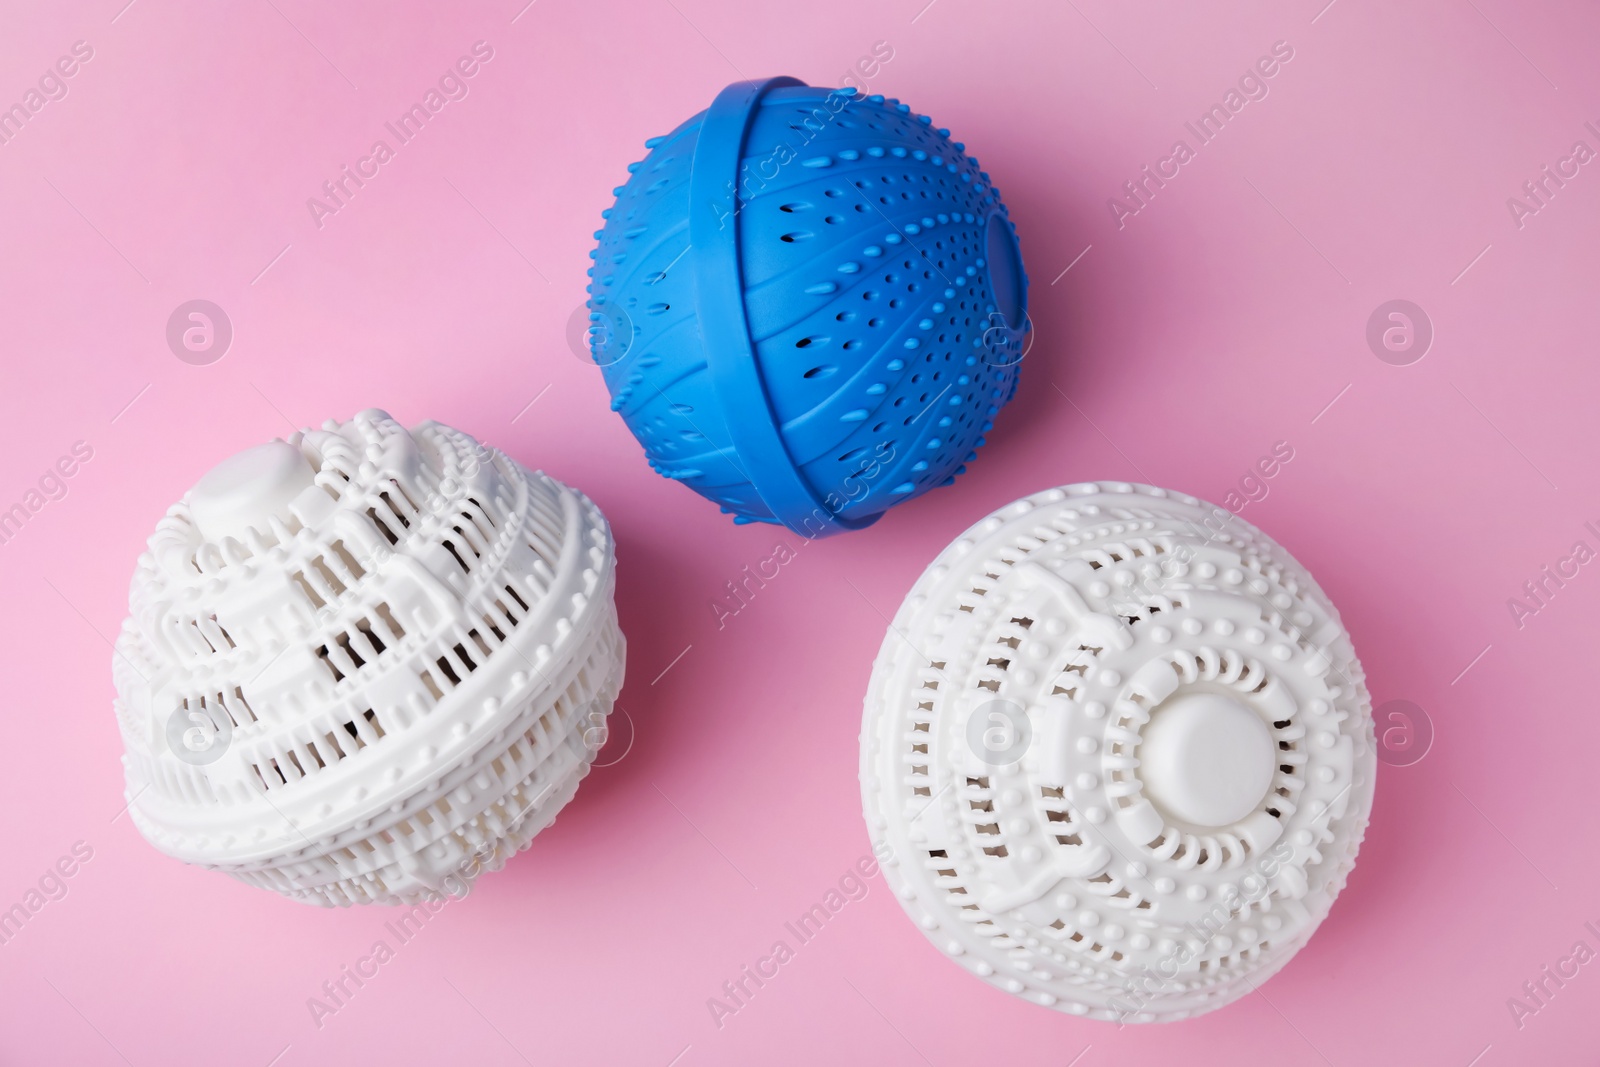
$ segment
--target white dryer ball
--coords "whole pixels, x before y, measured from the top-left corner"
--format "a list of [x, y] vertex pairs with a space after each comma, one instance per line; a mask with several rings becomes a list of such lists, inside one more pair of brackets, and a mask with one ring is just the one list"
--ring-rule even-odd
[[240, 452], [212, 470], [163, 517], [137, 565], [113, 664], [131, 817], [146, 839], [168, 855], [313, 904], [412, 903], [463, 894], [482, 870], [495, 870], [553, 820], [590, 767], [623, 678], [624, 644], [613, 603], [615, 556], [606, 519], [584, 495], [448, 427], [428, 421], [410, 432], [379, 410]]
[[1013, 503], [973, 526], [930, 565], [898, 611], [874, 665], [861, 738], [861, 777], [867, 823], [887, 878], [907, 912], [933, 942], [975, 975], [1026, 1000], [1070, 1013], [1121, 1022], [1171, 1021], [1211, 1011], [1249, 993], [1290, 960], [1324, 919], [1352, 866], [1370, 814], [1376, 766], [1370, 703], [1360, 665], [1333, 605], [1289, 553], [1237, 516], [1184, 495], [1143, 486], [1104, 483], [1057, 488]]

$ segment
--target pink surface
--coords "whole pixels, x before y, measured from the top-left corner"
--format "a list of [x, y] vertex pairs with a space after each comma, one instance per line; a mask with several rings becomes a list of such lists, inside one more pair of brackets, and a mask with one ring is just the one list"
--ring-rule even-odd
[[[1574, 1064], [1592, 1062], [1600, 964], [1583, 965], [1534, 1012], [1507, 1006], [1600, 927], [1592, 670], [1600, 572], [1563, 560], [1579, 540], [1600, 549], [1594, 353], [1600, 168], [1569, 160], [1576, 140], [1600, 150], [1599, 14], [1589, 5], [1476, 0], [1207, 5], [910, 0], [754, 5], [695, 0], [434, 4], [105, 0], [7, 10], [0, 26], [0, 105], [19, 100], [80, 39], [94, 54], [0, 151], [1, 502], [43, 505], [0, 551], [8, 751], [0, 909], [21, 901], [74, 845], [93, 855], [0, 951], [0, 1062], [35, 1064], [603, 1063], [608, 1064]], [[972, 521], [1025, 492], [1091, 478], [1147, 481], [1221, 501], [1280, 440], [1295, 454], [1243, 512], [1306, 562], [1344, 613], [1378, 702], [1412, 700], [1432, 719], [1436, 740], [1420, 763], [1382, 767], [1373, 822], [1349, 888], [1310, 947], [1256, 995], [1192, 1023], [1122, 1030], [1025, 1005], [969, 978], [924, 940], [878, 879], [720, 1028], [706, 1005], [868, 850], [856, 779], [860, 699], [888, 616], [932, 555]], [[389, 910], [314, 911], [162, 857], [126, 818], [108, 662], [134, 559], [164, 507], [232, 450], [368, 406], [453, 424], [589, 492], [615, 525], [630, 664], [615, 740], [575, 801], [530, 851], [438, 915], [334, 1015], [315, 1021], [306, 1001], [389, 934]], [[655, 477], [565, 336], [583, 294], [591, 230], [644, 141], [704, 106], [726, 81], [781, 72], [832, 85], [880, 40], [894, 51], [870, 87], [904, 99], [967, 142], [1002, 188], [1023, 238], [1037, 335], [1018, 394], [971, 473], [859, 534], [809, 545], [719, 630], [724, 585], [794, 536], [731, 523], [690, 491]], [[480, 39], [494, 51], [456, 99], [319, 228], [306, 204]], [[1419, 303], [1437, 332], [1426, 358], [1405, 367], [1379, 361], [1364, 339], [1369, 314], [1394, 297]], [[168, 315], [195, 297], [224, 307], [235, 334], [221, 361], [191, 366], [166, 345]], [[1209, 145], [1185, 130], [1281, 40], [1294, 54]], [[1196, 152], [1120, 229], [1106, 202], [1183, 138]], [[1534, 215], [1507, 207], [1544, 165], [1576, 170]], [[1578, 570], [1535, 612], [1507, 607], [1546, 565]], [[93, 453], [49, 500], [27, 494], [81, 440]]]

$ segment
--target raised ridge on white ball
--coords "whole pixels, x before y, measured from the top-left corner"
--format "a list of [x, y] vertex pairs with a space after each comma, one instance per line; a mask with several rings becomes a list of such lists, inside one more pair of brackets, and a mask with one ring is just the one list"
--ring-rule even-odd
[[606, 519], [584, 495], [447, 426], [427, 421], [410, 432], [382, 411], [371, 410], [240, 453], [216, 466], [162, 518], [137, 564], [113, 662], [130, 816], [146, 838], [164, 853], [315, 905], [414, 903], [463, 893], [481, 871], [498, 869], [556, 817], [590, 766], [622, 682], [625, 646], [614, 607], [615, 551]]
[[1032, 1003], [1116, 1023], [1172, 1021], [1211, 1011], [1247, 994], [1286, 963], [1320, 925], [1350, 871], [1370, 814], [1376, 767], [1370, 701], [1359, 662], [1335, 609], [1304, 568], [1270, 538], [1228, 511], [1174, 492], [1124, 483], [1088, 483], [1054, 489], [1014, 502], [973, 526], [929, 565], [898, 611], [875, 662], [864, 713], [860, 766], [865, 816], [886, 877], [909, 915], [936, 945], [977, 976]]

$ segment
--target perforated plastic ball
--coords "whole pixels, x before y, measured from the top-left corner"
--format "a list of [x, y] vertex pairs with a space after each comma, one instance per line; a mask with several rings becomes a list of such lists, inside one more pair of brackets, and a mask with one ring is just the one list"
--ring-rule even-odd
[[974, 975], [1032, 1003], [1103, 1020], [1137, 1022], [1177, 1020], [1216, 1009], [1253, 991], [1308, 942], [1346, 881], [1368, 822], [1377, 767], [1370, 704], [1361, 667], [1335, 609], [1305, 570], [1281, 547], [1237, 516], [1178, 493], [1106, 482], [1053, 489], [1015, 502], [973, 526], [935, 559], [907, 596], [878, 653], [865, 706], [861, 758], [865, 817], [886, 877], [908, 914], [931, 941]]
[[789, 77], [729, 85], [707, 110], [645, 145], [651, 151], [616, 192], [592, 255], [589, 345], [619, 411], [656, 471], [717, 503], [738, 522], [778, 522], [812, 538], [869, 525], [890, 507], [952, 480], [973, 460], [1000, 409], [1013, 396], [1028, 332], [1027, 285], [1013, 224], [989, 176], [961, 144], [895, 99], [809, 87]]
[[613, 603], [615, 560], [607, 521], [584, 495], [448, 427], [428, 421], [409, 432], [380, 410], [241, 452], [213, 469], [163, 517], [138, 562], [113, 662], [130, 814], [142, 834], [163, 853], [320, 906], [417, 902], [465, 893], [479, 873], [498, 869], [555, 818], [589, 768], [623, 677], [624, 645]]

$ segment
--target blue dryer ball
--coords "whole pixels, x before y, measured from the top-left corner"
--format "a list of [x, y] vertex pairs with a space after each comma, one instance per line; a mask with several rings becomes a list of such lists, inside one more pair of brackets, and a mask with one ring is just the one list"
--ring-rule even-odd
[[1027, 285], [1014, 226], [989, 176], [950, 134], [892, 98], [816, 88], [783, 77], [730, 85], [707, 110], [653, 140], [605, 215], [589, 274], [589, 345], [618, 410], [660, 475], [684, 483], [742, 522], [780, 523], [809, 538], [867, 526], [889, 508], [962, 474], [1015, 388], [1028, 330]]

